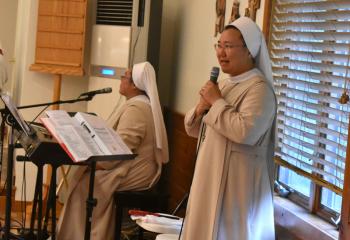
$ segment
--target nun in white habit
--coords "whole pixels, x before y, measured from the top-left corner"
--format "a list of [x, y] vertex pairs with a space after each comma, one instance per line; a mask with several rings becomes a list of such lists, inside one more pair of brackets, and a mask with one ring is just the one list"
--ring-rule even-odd
[[[150, 63], [146, 62], [134, 65], [133, 69], [126, 71], [125, 76], [122, 77], [119, 92], [126, 97], [126, 101], [115, 117], [112, 126], [128, 146], [138, 156], [133, 160], [104, 162], [98, 162], [95, 178], [95, 182], [94, 197], [97, 198], [97, 205], [93, 210], [91, 239], [98, 240], [114, 239], [115, 221], [115, 210], [113, 200], [113, 193], [116, 191], [135, 190], [142, 190], [152, 187], [158, 180], [161, 174], [162, 164], [168, 162], [168, 148], [167, 137], [157, 90], [155, 71]], [[84, 239], [86, 203], [90, 173], [87, 168], [81, 168], [77, 172], [68, 192], [68, 197], [59, 221], [58, 228], [57, 239], [61, 240]]]
[[272, 83], [271, 65], [264, 38], [259, 28], [250, 18], [242, 17], [225, 27], [216, 46], [217, 58], [223, 72], [227, 73], [230, 77], [221, 81], [217, 85], [209, 81], [200, 89], [200, 99], [198, 104], [185, 115], [185, 126], [187, 133], [191, 136], [198, 137], [201, 125], [206, 124], [206, 129], [199, 150], [188, 204], [182, 238], [184, 240], [192, 240], [196, 239], [207, 240], [275, 240], [272, 185], [273, 180], [274, 121], [276, 114], [276, 101]]

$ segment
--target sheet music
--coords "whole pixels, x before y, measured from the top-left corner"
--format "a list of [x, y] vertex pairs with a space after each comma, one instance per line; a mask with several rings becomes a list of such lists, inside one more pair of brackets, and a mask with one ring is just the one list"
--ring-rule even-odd
[[104, 155], [96, 145], [96, 144], [87, 132], [78, 125], [76, 121], [72, 121], [72, 124], [68, 124], [69, 121], [65, 121], [65, 125], [57, 125], [57, 122], [61, 122], [56, 120], [56, 125], [51, 118], [41, 118], [41, 120], [45, 126], [51, 133], [63, 148], [73, 159], [76, 162], [82, 161], [87, 159], [92, 156]]
[[62, 126], [64, 127], [60, 127], [56, 128], [57, 133], [65, 144], [66, 146], [73, 156], [75, 160], [80, 161], [88, 159], [90, 156], [99, 155], [103, 155], [103, 154], [96, 146], [94, 142], [89, 135], [85, 133], [85, 132], [78, 128], [73, 126]]
[[49, 118], [41, 118], [41, 120], [45, 126], [52, 134], [69, 155], [73, 158], [74, 161], [82, 161], [87, 159], [92, 156], [105, 155], [128, 154], [132, 154], [132, 153], [127, 146], [117, 134], [109, 128], [103, 120], [93, 115], [78, 112], [74, 118], [70, 117], [66, 111], [62, 110], [50, 110], [45, 112]]
[[49, 110], [45, 111], [46, 114], [51, 120], [54, 124], [56, 126], [65, 126], [78, 125], [78, 123], [72, 119], [66, 111], [62, 110]]
[[89, 114], [78, 112], [74, 117], [87, 131], [88, 133], [93, 139], [99, 147], [103, 153], [108, 154], [133, 154], [130, 150], [122, 140], [117, 133], [109, 128], [104, 120], [96, 116]]

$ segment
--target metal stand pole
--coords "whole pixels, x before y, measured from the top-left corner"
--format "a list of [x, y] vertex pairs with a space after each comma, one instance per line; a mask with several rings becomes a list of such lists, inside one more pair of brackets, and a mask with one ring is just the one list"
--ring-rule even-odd
[[97, 204], [97, 199], [93, 199], [94, 182], [96, 166], [96, 161], [92, 161], [91, 164], [89, 184], [89, 189], [88, 198], [86, 202], [87, 207], [86, 218], [85, 227], [85, 231], [84, 240], [90, 240], [91, 228], [92, 216], [93, 206], [94, 208]]
[[12, 190], [13, 170], [13, 152], [14, 148], [13, 139], [13, 131], [11, 127], [11, 130], [9, 134], [8, 155], [7, 169], [6, 192], [6, 201], [5, 222], [5, 235], [3, 239], [8, 240], [10, 235], [11, 221], [11, 198]]

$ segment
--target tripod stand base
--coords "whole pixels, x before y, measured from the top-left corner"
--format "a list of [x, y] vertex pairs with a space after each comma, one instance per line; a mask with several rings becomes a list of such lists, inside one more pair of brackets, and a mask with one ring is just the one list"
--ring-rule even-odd
[[[37, 234], [36, 234], [32, 231], [29, 229], [25, 229], [21, 234], [21, 238], [19, 239], [28, 240], [37, 240], [38, 238]], [[41, 240], [45, 240], [49, 238], [49, 234], [48, 233], [44, 231], [42, 234], [42, 236]]]
[[[18, 240], [16, 239], [25, 240], [38, 240], [38, 238], [37, 234], [29, 229], [22, 229], [18, 235], [16, 234], [10, 233], [7, 239], [10, 240]], [[47, 232], [43, 232], [42, 235], [43, 235], [41, 239], [39, 240], [45, 240], [49, 238], [50, 237], [48, 233]], [[5, 240], [4, 236], [0, 236], [0, 240]]]
[[6, 235], [0, 235], [0, 240], [20, 240], [24, 239], [22, 235], [17, 235], [13, 233], [9, 232], [11, 233], [9, 233], [5, 236]]

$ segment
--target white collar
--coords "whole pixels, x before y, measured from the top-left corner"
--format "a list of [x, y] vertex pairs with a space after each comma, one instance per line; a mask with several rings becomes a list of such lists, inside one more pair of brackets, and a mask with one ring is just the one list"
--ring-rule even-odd
[[126, 103], [130, 103], [136, 101], [140, 101], [150, 105], [150, 101], [148, 97], [144, 95], [138, 95], [136, 96], [135, 96], [127, 100]]
[[263, 76], [260, 70], [256, 68], [254, 68], [250, 70], [239, 75], [235, 76], [230, 76], [228, 80], [232, 83], [238, 83], [251, 79], [252, 77], [259, 76]]

